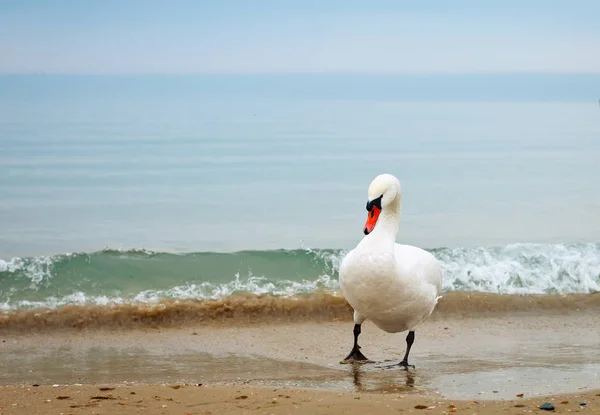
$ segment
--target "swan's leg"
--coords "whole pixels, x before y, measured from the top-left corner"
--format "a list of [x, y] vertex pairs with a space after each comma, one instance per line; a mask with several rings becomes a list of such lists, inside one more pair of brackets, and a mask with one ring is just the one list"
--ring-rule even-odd
[[347, 357], [340, 363], [347, 363], [351, 362], [358, 361], [365, 363], [371, 361], [363, 355], [358, 344], [358, 338], [361, 333], [361, 324], [364, 322], [365, 318], [361, 316], [355, 311], [354, 314], [354, 321], [355, 323], [353, 331], [354, 337], [354, 342], [353, 347], [351, 351]]
[[358, 344], [358, 338], [361, 332], [361, 324], [355, 324], [353, 329], [354, 339], [354, 344], [352, 349], [348, 356], [343, 361], [368, 361], [369, 359], [363, 355]]
[[384, 366], [381, 368], [392, 368], [400, 366], [405, 368], [408, 369], [409, 367], [414, 368], [416, 367], [413, 365], [408, 364], [408, 357], [415, 338], [415, 332], [410, 330], [406, 338], [407, 347], [406, 352], [403, 359], [400, 363], [391, 365]]
[[406, 368], [410, 367], [414, 368], [416, 366], [412, 365], [408, 365], [408, 357], [415, 338], [415, 332], [410, 330], [406, 338], [407, 348], [403, 360], [398, 364]]

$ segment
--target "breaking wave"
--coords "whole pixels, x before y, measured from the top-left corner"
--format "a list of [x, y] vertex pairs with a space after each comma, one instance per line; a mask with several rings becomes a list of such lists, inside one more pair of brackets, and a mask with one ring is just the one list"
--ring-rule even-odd
[[[157, 304], [162, 301], [217, 300], [233, 296], [252, 295], [288, 298], [321, 293], [337, 296], [339, 289], [337, 272], [345, 250], [324, 250], [300, 249], [296, 250], [247, 251], [229, 253], [204, 252], [179, 254], [142, 250], [107, 250], [91, 253], [81, 253], [0, 260], [0, 310], [7, 312], [12, 310], [53, 309], [70, 305], [84, 306], [91, 305], [97, 306], [139, 304]], [[515, 244], [499, 247], [461, 248], [438, 248], [429, 250], [441, 261], [444, 271], [444, 291], [478, 292], [500, 294], [547, 294], [592, 293], [600, 290], [600, 243], [581, 243], [577, 244]]]

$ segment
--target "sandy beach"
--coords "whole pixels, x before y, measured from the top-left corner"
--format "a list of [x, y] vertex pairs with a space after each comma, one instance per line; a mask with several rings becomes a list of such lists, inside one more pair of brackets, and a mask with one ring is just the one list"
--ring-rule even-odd
[[405, 334], [388, 335], [368, 322], [364, 324], [360, 342], [364, 353], [376, 363], [365, 365], [339, 364], [352, 345], [352, 321], [283, 322], [236, 324], [188, 324], [178, 327], [40, 330], [36, 332], [2, 331], [0, 342], [0, 414], [133, 413], [165, 414], [236, 413], [381, 413], [422, 410], [438, 413], [460, 412], [467, 413], [520, 413], [533, 411], [544, 402], [554, 403], [557, 412], [582, 411], [599, 414], [600, 366], [600, 333], [597, 329], [597, 314], [594, 308], [559, 312], [555, 310], [501, 311], [486, 314], [436, 316], [419, 327], [411, 356], [415, 369], [384, 368], [402, 358]]
[[338, 393], [326, 391], [240, 386], [207, 386], [107, 385], [106, 386], [0, 387], [2, 414], [75, 414], [79, 413], [96, 414], [205, 414], [228, 413], [251, 414], [335, 414], [396, 413], [400, 412], [442, 414], [458, 413], [469, 414], [503, 414], [542, 413], [538, 406], [547, 402], [552, 404], [558, 413], [577, 412], [596, 414], [600, 412], [600, 393], [594, 392], [555, 395], [547, 398], [516, 397], [510, 400], [455, 400], [432, 396], [418, 396], [407, 394], [390, 394]]

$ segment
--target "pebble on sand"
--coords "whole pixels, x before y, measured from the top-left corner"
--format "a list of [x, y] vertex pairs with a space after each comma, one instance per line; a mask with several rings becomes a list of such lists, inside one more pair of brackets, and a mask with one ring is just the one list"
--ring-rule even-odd
[[541, 405], [540, 406], [539, 408], [543, 410], [551, 411], [555, 409], [554, 405], [553, 404], [549, 402], [546, 402]]

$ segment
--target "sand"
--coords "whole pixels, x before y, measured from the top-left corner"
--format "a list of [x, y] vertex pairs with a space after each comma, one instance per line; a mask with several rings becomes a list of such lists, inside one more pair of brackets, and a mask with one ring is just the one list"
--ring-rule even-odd
[[[30, 333], [0, 333], [0, 390], [0, 414], [137, 413], [155, 414], [216, 413], [387, 413], [400, 411], [438, 413], [506, 413], [541, 412], [537, 407], [545, 401], [554, 403], [557, 412], [581, 411], [599, 414], [600, 366], [600, 333], [595, 312], [582, 310], [561, 315], [553, 312], [499, 313], [482, 317], [434, 318], [418, 328], [410, 360], [416, 369], [384, 368], [389, 364], [398, 362], [405, 351], [404, 334], [389, 335], [366, 322], [360, 340], [363, 353], [377, 363], [366, 365], [346, 365], [338, 363], [349, 352], [352, 341], [352, 322], [313, 322], [237, 325], [194, 325], [176, 328], [109, 330], [66, 330]], [[101, 384], [116, 388], [108, 391], [99, 391]], [[434, 409], [416, 409], [417, 404]], [[93, 398], [108, 395], [115, 399]], [[181, 385], [177, 390], [168, 386]]]
[[228, 413], [251, 414], [384, 414], [401, 412], [431, 414], [519, 414], [544, 411], [538, 409], [542, 403], [549, 402], [555, 406], [555, 412], [583, 412], [591, 414], [600, 413], [600, 393], [590, 392], [541, 398], [526, 397], [503, 401], [454, 400], [431, 396], [424, 397], [407, 394], [393, 394], [339, 393], [323, 391], [242, 386], [238, 387], [224, 386], [138, 385], [130, 386], [116, 385], [101, 387], [111, 389], [89, 386], [0, 387], [0, 413], [40, 415], [53, 414], [128, 414], [136, 413], [150, 414], [223, 414]]

